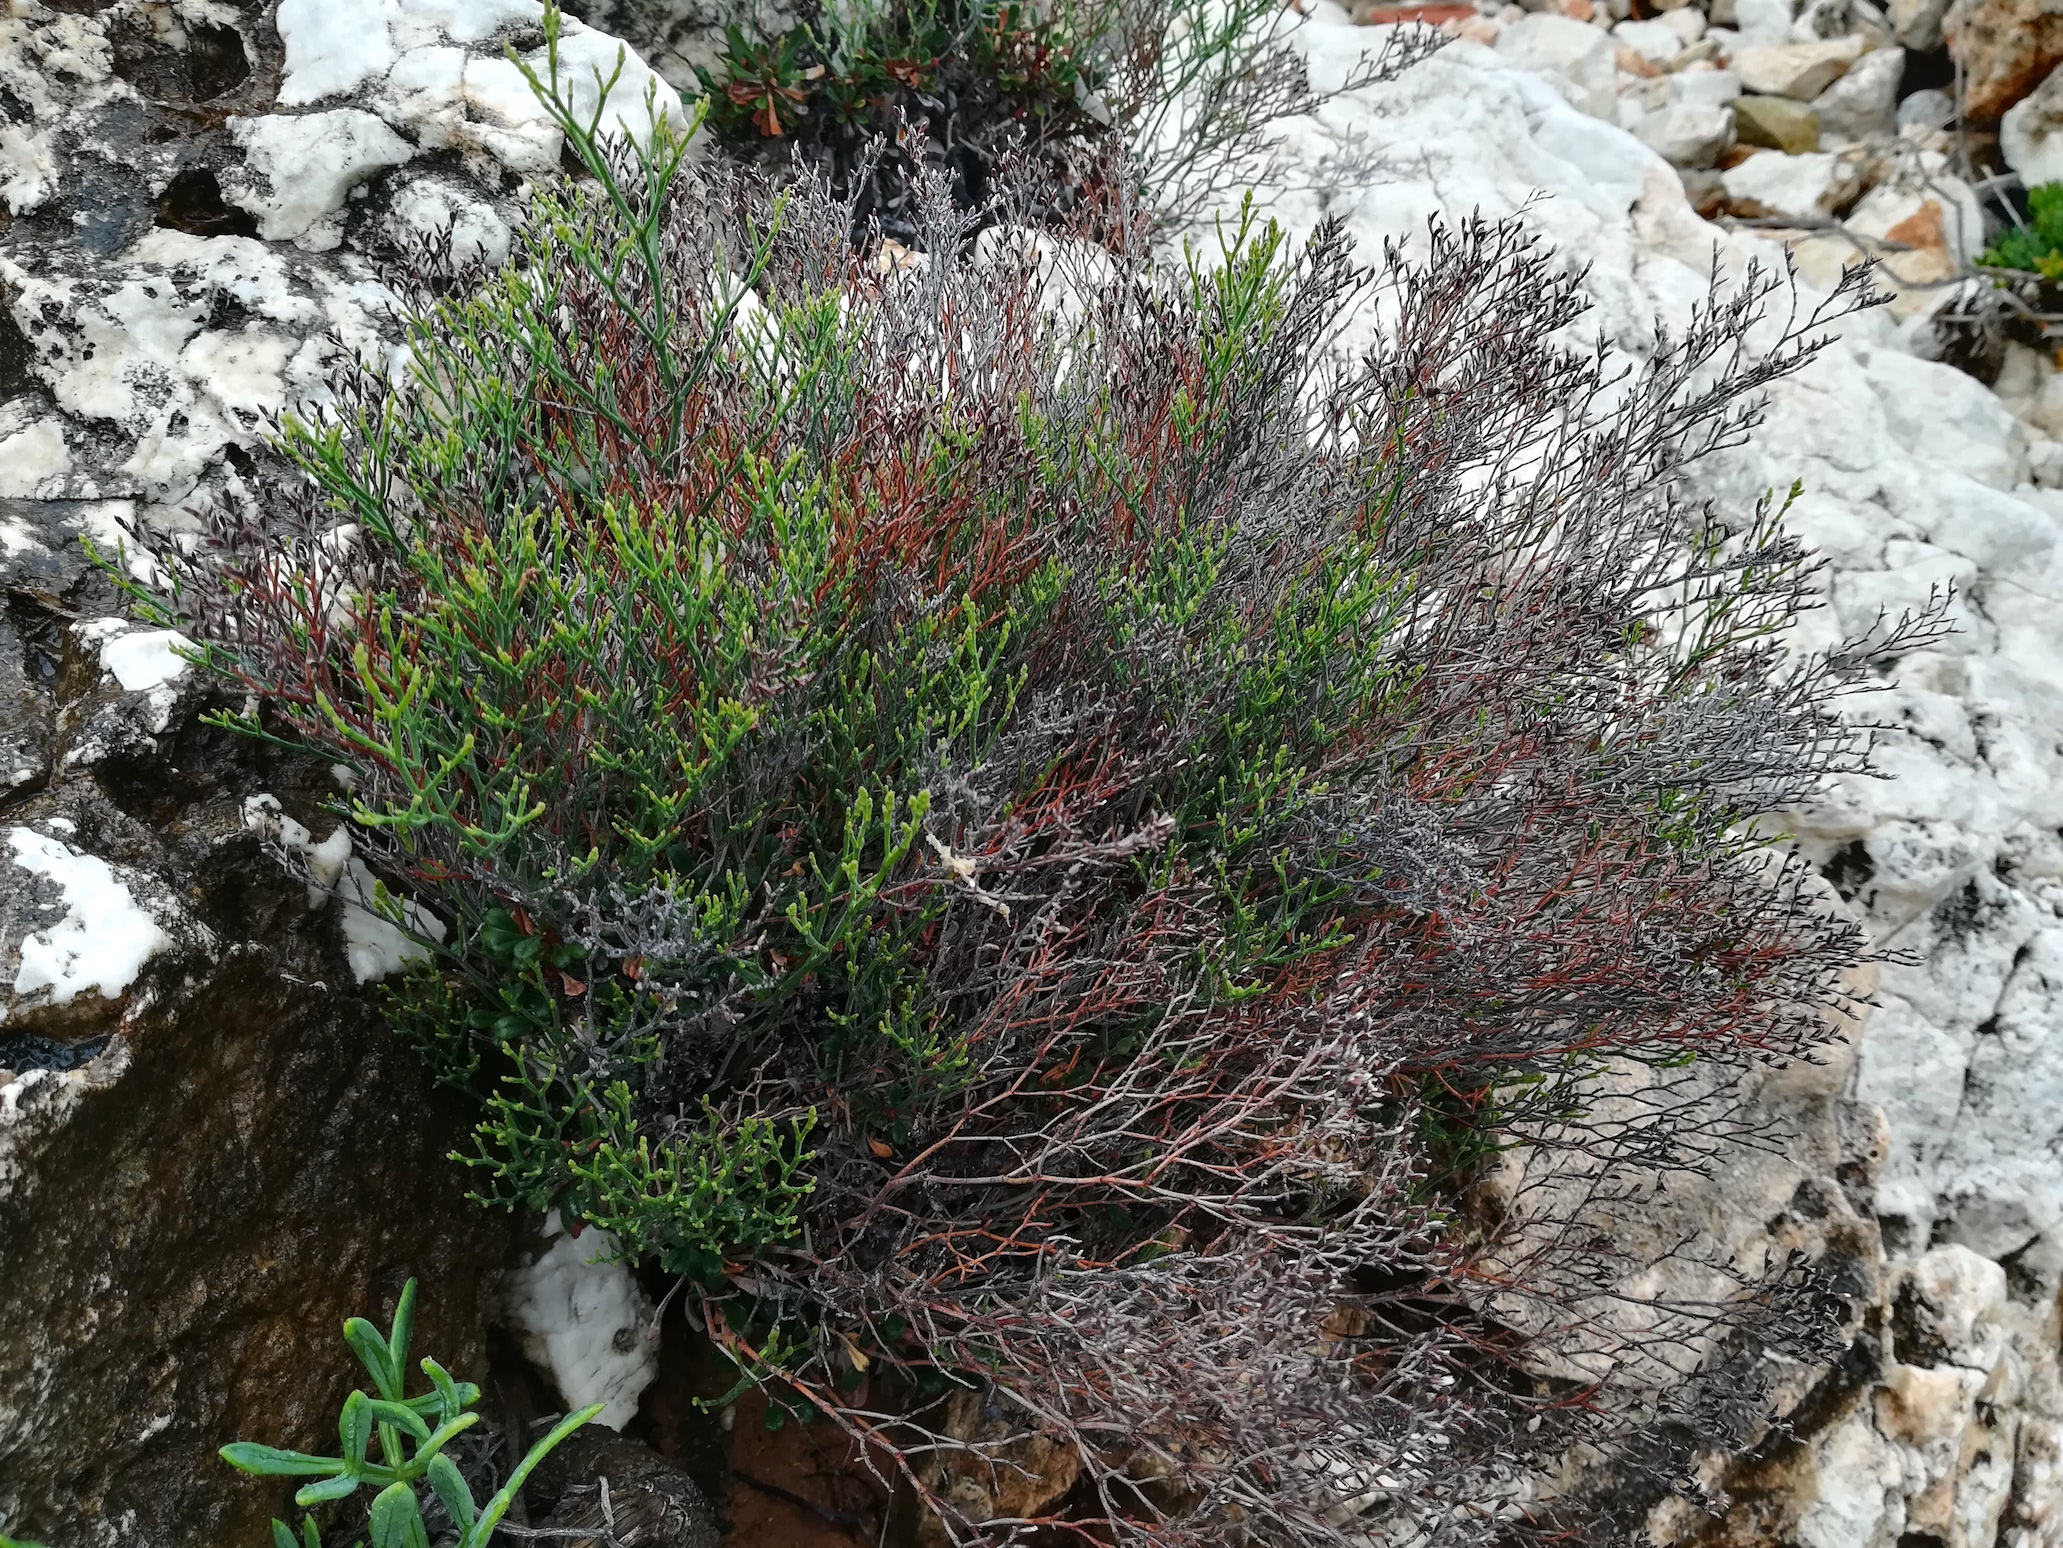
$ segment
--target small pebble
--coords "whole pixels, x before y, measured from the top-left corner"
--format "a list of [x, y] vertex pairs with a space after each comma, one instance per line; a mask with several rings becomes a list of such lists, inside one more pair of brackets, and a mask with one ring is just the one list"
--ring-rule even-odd
[[1955, 116], [1955, 102], [1949, 94], [1937, 89], [1922, 89], [1905, 98], [1897, 107], [1896, 120], [1901, 131], [1910, 130], [1930, 131], [1947, 126]]

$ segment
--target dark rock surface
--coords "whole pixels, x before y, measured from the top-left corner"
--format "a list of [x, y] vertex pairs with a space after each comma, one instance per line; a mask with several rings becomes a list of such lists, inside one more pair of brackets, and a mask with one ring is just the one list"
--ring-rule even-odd
[[[380, 349], [390, 332], [375, 262], [440, 227], [480, 249], [503, 243], [524, 176], [556, 166], [559, 146], [503, 52], [542, 42], [532, 0], [17, 3], [0, 10], [0, 743], [0, 1531], [64, 1548], [260, 1544], [292, 1489], [240, 1477], [214, 1455], [233, 1438], [333, 1451], [336, 1408], [357, 1370], [337, 1333], [348, 1315], [386, 1316], [407, 1276], [422, 1281], [418, 1347], [463, 1374], [484, 1375], [488, 1324], [513, 1225], [465, 1200], [465, 1105], [436, 1089], [379, 1020], [364, 917], [284, 870], [249, 827], [246, 802], [268, 792], [322, 840], [336, 828], [330, 772], [200, 725], [207, 691], [167, 637], [130, 622], [115, 590], [85, 559], [82, 537], [113, 554], [129, 522], [165, 538], [192, 526], [191, 503], [241, 486], [269, 413], [322, 388], [329, 348]], [[406, 98], [386, 77], [410, 48], [448, 68]], [[571, 24], [571, 58], [613, 62], [618, 44]]]
[[[122, 925], [159, 932], [156, 948], [112, 997], [107, 983], [15, 993], [0, 1038], [0, 1250], [0, 1517], [9, 1532], [57, 1545], [259, 1542], [289, 1491], [236, 1476], [213, 1453], [238, 1436], [326, 1450], [351, 1364], [336, 1331], [346, 1316], [387, 1307], [408, 1274], [422, 1279], [421, 1348], [464, 1370], [481, 1364], [486, 1277], [505, 1256], [508, 1222], [465, 1201], [463, 1174], [443, 1159], [464, 1133], [464, 1108], [430, 1089], [412, 1054], [381, 1027], [370, 992], [354, 983], [331, 906], [311, 912], [307, 892], [246, 831], [241, 802], [254, 789], [276, 790], [312, 818], [328, 774], [199, 725], [191, 671], [167, 688], [131, 692], [103, 674], [65, 612], [111, 613], [106, 584], [63, 555], [62, 513], [38, 528], [53, 561], [34, 577], [10, 576], [11, 738], [47, 771], [7, 805], [0, 842], [0, 977], [17, 986], [33, 978], [40, 953], [75, 949], [78, 975], [104, 956], [117, 974]], [[51, 854], [80, 857], [49, 876]], [[55, 660], [27, 642], [56, 640]], [[95, 860], [111, 885], [93, 892]]]

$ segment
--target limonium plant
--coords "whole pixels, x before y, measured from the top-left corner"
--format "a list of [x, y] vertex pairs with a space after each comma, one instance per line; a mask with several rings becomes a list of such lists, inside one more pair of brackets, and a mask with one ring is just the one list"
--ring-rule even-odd
[[[927, 1506], [951, 1541], [1149, 1545], [1362, 1542], [1372, 1526], [1427, 1545], [1607, 1536], [1606, 1521], [1534, 1482], [1579, 1444], [1628, 1456], [1610, 1507], [1640, 1514], [1636, 1476], [1666, 1490], [1761, 1391], [1727, 1350], [1819, 1359], [1836, 1316], [1807, 1274], [1714, 1262], [1678, 1302], [1610, 1227], [1652, 1177], [1717, 1155], [1712, 1099], [1760, 1061], [1806, 1055], [1842, 1008], [1861, 937], [1765, 819], [1867, 764], [1836, 700], [1929, 635], [1925, 619], [1812, 651], [1794, 637], [1819, 590], [1777, 498], [1721, 510], [1684, 494], [1691, 465], [1747, 434], [1766, 386], [1807, 361], [1863, 279], [1750, 351], [1775, 280], [1722, 289], [1632, 366], [1568, 347], [1582, 284], [1520, 228], [1475, 220], [1369, 268], [1337, 223], [1296, 240], [1249, 212], [1171, 255], [1116, 165], [1060, 218], [1037, 188], [971, 207], [918, 166], [910, 241], [889, 245], [836, 189], [697, 157], [679, 132], [610, 139], [544, 75], [535, 82], [582, 175], [537, 190], [509, 264], [486, 270], [426, 252], [400, 282], [408, 369], [340, 359], [327, 402], [281, 421], [273, 485], [208, 513], [202, 541], [130, 588], [144, 614], [185, 632], [231, 693], [220, 722], [348, 766], [353, 790], [336, 804], [398, 925], [404, 895], [446, 927], [386, 995], [389, 1019], [482, 1114], [470, 1160], [482, 1199], [606, 1227], [623, 1252], [675, 1276], [693, 1326], [774, 1408], [838, 1425], [890, 1495]], [[457, 1385], [403, 1398], [398, 1347], [364, 1336], [376, 1390], [347, 1413], [342, 1457], [299, 1460], [320, 1493], [377, 1484], [391, 1542], [465, 1408]], [[1003, 1516], [967, 1480], [1019, 1467], [1034, 1446], [1049, 1484]], [[1600, 1075], [1640, 1073], [1641, 1121], [1594, 1099]], [[1484, 1185], [1521, 1144], [1527, 1187]]]

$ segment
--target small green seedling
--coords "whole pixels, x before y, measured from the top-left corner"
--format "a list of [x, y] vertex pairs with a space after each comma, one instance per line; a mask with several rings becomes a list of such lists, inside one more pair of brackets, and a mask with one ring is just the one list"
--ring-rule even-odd
[[[388, 1336], [360, 1317], [345, 1323], [344, 1338], [372, 1378], [377, 1397], [355, 1389], [344, 1402], [339, 1421], [341, 1456], [317, 1456], [241, 1441], [223, 1447], [220, 1454], [235, 1468], [263, 1477], [300, 1476], [317, 1479], [299, 1489], [294, 1500], [301, 1508], [348, 1497], [364, 1485], [379, 1489], [369, 1512], [373, 1548], [429, 1548], [417, 1493], [417, 1484], [426, 1482], [460, 1530], [459, 1548], [484, 1548], [527, 1477], [551, 1450], [603, 1410], [599, 1403], [569, 1415], [538, 1441], [484, 1508], [477, 1506], [456, 1464], [445, 1453], [446, 1445], [481, 1417], [471, 1410], [481, 1394], [476, 1384], [456, 1381], [432, 1358], [419, 1362], [432, 1390], [412, 1398], [403, 1395], [416, 1284], [412, 1278], [403, 1288]], [[320, 1535], [312, 1518], [304, 1516], [300, 1537], [276, 1518], [272, 1524], [274, 1548], [320, 1548]], [[379, 1461], [368, 1455], [376, 1432]], [[412, 1454], [404, 1455], [403, 1436], [413, 1445]]]
[[2052, 282], [2063, 281], [2063, 182], [2036, 185], [2028, 191], [2028, 223], [2004, 232], [1977, 261], [1981, 265], [2038, 274]]

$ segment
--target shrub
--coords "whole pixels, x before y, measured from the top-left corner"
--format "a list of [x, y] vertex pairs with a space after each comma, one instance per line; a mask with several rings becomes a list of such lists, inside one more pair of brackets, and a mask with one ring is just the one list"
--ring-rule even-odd
[[[354, 1388], [339, 1415], [340, 1456], [319, 1456], [241, 1441], [222, 1447], [221, 1457], [239, 1470], [259, 1477], [300, 1477], [318, 1480], [298, 1488], [294, 1503], [303, 1508], [353, 1497], [362, 1486], [377, 1489], [368, 1518], [373, 1548], [427, 1548], [429, 1540], [418, 1489], [428, 1487], [455, 1535], [456, 1548], [485, 1548], [529, 1475], [552, 1449], [603, 1410], [599, 1403], [565, 1417], [534, 1445], [484, 1507], [477, 1504], [468, 1483], [446, 1448], [481, 1417], [471, 1410], [481, 1396], [477, 1385], [454, 1380], [436, 1360], [426, 1357], [419, 1364], [431, 1390], [412, 1398], [406, 1396], [408, 1352], [413, 1326], [415, 1281], [411, 1278], [400, 1293], [388, 1335], [360, 1317], [345, 1323], [344, 1338], [372, 1380], [375, 1396]], [[271, 1523], [275, 1548], [320, 1548], [321, 1536], [312, 1517], [304, 1517], [299, 1538], [279, 1519]]]
[[2038, 274], [2050, 281], [2063, 281], [2063, 183], [2047, 183], [2028, 190], [2029, 223], [2003, 232], [1978, 260], [1981, 265]]
[[[695, 1323], [784, 1412], [827, 1417], [962, 1542], [1057, 1530], [1089, 1542], [1350, 1541], [1365, 1512], [1427, 1542], [1499, 1541], [1569, 1526], [1522, 1481], [1556, 1454], [1741, 1398], [1734, 1323], [1775, 1348], [1812, 1349], [1820, 1312], [1769, 1287], [1610, 1330], [1585, 1308], [1618, 1269], [1598, 1218], [1627, 1167], [1661, 1165], [1692, 1122], [1680, 1102], [1643, 1127], [1598, 1117], [1585, 1083], [1604, 1066], [1723, 1073], [1816, 1044], [1859, 939], [1755, 823], [1862, 760], [1833, 696], [1925, 626], [1813, 656], [1784, 647], [1815, 572], [1771, 505], [1723, 514], [1680, 498], [1685, 467], [1753, 424], [1759, 388], [1813, 356], [1823, 311], [1757, 358], [1741, 346], [1774, 280], [1751, 275], [1625, 378], [1553, 341], [1582, 315], [1577, 282], [1515, 228], [1472, 222], [1368, 272], [1330, 224], [1299, 249], [1251, 219], [1184, 261], [1157, 259], [1121, 202], [1096, 211], [1096, 244], [957, 211], [941, 180], [919, 169], [917, 257], [853, 250], [853, 209], [808, 181], [784, 195], [669, 142], [606, 145], [564, 116], [587, 178], [541, 191], [509, 268], [413, 272], [406, 379], [340, 364], [333, 407], [282, 422], [287, 478], [254, 502], [212, 510], [199, 552], [164, 554], [168, 590], [138, 597], [259, 708], [226, 721], [349, 765], [353, 831], [375, 869], [450, 926], [388, 1003], [443, 1077], [479, 1091], [482, 1196], [594, 1222], [683, 1278]], [[1513, 1230], [1470, 1187], [1512, 1131], [1598, 1157], [1592, 1188]], [[947, 1484], [955, 1456], [1011, 1469], [1039, 1434], [1068, 1489], [1016, 1518], [983, 1522]], [[1614, 1373], [1639, 1358], [1708, 1384], [1632, 1409]], [[1386, 319], [1358, 354], [1339, 348], [1345, 318]]]

